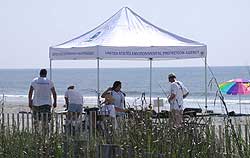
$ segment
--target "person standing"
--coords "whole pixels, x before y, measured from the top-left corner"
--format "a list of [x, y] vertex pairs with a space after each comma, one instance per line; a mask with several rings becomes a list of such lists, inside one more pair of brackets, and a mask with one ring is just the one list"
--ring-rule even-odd
[[45, 69], [41, 69], [40, 72], [40, 77], [34, 78], [31, 83], [29, 90], [28, 97], [29, 106], [31, 109], [33, 113], [33, 117], [35, 121], [36, 124], [38, 122], [36, 121], [41, 121], [41, 116], [44, 119], [42, 120], [45, 124], [46, 120], [47, 122], [46, 118], [48, 115], [48, 121], [50, 121], [51, 117], [51, 108], [52, 104], [51, 93], [53, 97], [53, 107], [56, 108], [57, 104], [57, 96], [55, 88], [53, 82], [48, 79], [47, 78], [47, 70]]
[[66, 92], [65, 93], [65, 97], [66, 109], [68, 110], [69, 118], [69, 120], [72, 114], [74, 117], [74, 114], [78, 116], [77, 117], [82, 113], [83, 105], [83, 96], [76, 90], [74, 85], [72, 85], [68, 87]]
[[172, 118], [173, 123], [175, 126], [179, 126], [181, 124], [183, 117], [182, 112], [183, 114], [183, 99], [187, 97], [189, 93], [187, 88], [185, 87], [181, 81], [177, 81], [176, 79], [176, 75], [174, 73], [170, 73], [168, 76], [168, 79], [171, 84], [170, 87], [170, 94], [168, 97], [168, 101], [170, 104], [171, 120]]
[[117, 113], [118, 112], [124, 112], [125, 106], [125, 96], [126, 96], [124, 92], [121, 91], [121, 82], [119, 81], [115, 81], [113, 84], [113, 86], [108, 88], [101, 96], [102, 98], [106, 98], [104, 97], [108, 94], [111, 94], [114, 99], [113, 103], [115, 107]]
[[79, 118], [79, 117], [82, 113], [83, 105], [83, 96], [76, 90], [74, 85], [72, 85], [68, 87], [66, 92], [65, 93], [64, 97], [65, 99], [66, 108], [67, 112], [66, 117], [67, 118], [66, 123], [66, 132], [69, 134], [74, 134], [72, 135], [79, 134], [81, 125], [81, 121]]
[[101, 115], [107, 116], [107, 115], [111, 117], [112, 124], [115, 130], [118, 126], [118, 123], [116, 117], [116, 112], [114, 104], [114, 100], [115, 101], [111, 94], [112, 93], [107, 93], [105, 96], [105, 101], [102, 103], [105, 104], [101, 107], [100, 112]]

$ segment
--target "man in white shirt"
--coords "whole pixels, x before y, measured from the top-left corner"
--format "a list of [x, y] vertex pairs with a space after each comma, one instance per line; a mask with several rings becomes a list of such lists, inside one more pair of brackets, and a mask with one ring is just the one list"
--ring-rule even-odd
[[169, 101], [170, 105], [171, 118], [174, 124], [178, 126], [180, 125], [182, 121], [183, 103], [183, 99], [186, 98], [189, 93], [186, 87], [184, 86], [182, 82], [176, 80], [176, 75], [172, 73], [168, 75], [168, 79], [171, 84], [170, 87], [170, 94], [168, 98], [168, 103]]
[[[33, 117], [37, 122], [37, 118], [40, 122], [41, 118], [41, 114], [43, 114], [43, 120], [44, 122], [46, 118], [48, 115], [48, 121], [50, 120], [51, 116], [51, 108], [52, 104], [51, 93], [53, 96], [53, 101], [54, 99], [53, 105], [54, 109], [57, 105], [57, 96], [55, 88], [53, 82], [46, 78], [47, 74], [47, 70], [45, 69], [41, 69], [40, 72], [40, 77], [34, 78], [31, 83], [28, 96], [29, 106], [32, 109], [33, 113]], [[34, 92], [34, 96], [33, 94]]]

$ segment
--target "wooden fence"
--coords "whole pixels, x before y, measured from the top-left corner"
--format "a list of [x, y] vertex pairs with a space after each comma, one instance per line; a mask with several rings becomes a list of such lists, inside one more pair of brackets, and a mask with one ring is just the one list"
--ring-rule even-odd
[[[128, 148], [121, 148], [121, 144], [113, 144], [115, 141], [109, 144], [102, 144], [96, 140], [96, 145], [92, 145], [89, 143], [96, 138], [98, 128], [105, 131], [110, 126], [104, 123], [112, 124], [112, 120], [108, 117], [104, 116], [100, 119], [98, 114], [95, 111], [88, 114], [77, 115], [76, 113], [71, 116], [74, 116], [69, 118], [64, 114], [52, 113], [51, 117], [47, 114], [41, 115], [41, 120], [45, 120], [37, 123], [33, 118], [36, 117], [30, 113], [19, 113], [15, 114], [3, 113], [0, 116], [0, 129], [2, 133], [6, 132], [6, 133], [15, 131], [33, 133], [39, 132], [45, 134], [43, 135], [61, 134], [67, 137], [77, 137], [77, 139], [73, 139], [65, 138], [63, 143], [64, 157], [74, 157], [74, 155], [79, 155], [83, 154], [83, 148], [85, 152], [94, 151], [94, 157], [98, 158], [101, 157], [138, 157], [138, 155], [145, 157], [155, 157], [159, 158], [164, 157], [172, 157], [176, 153], [170, 151], [168, 152], [152, 152], [147, 150], [138, 152], [134, 147], [128, 146]], [[223, 121], [224, 118], [216, 118], [214, 122], [211, 118], [206, 116], [207, 117], [196, 117], [186, 118], [185, 126], [192, 131], [191, 133], [193, 141], [200, 139], [194, 135], [198, 133], [203, 133], [209, 143], [209, 152], [214, 155], [213, 157], [227, 157], [231, 154], [231, 157], [238, 157], [242, 151], [246, 155], [248, 155], [250, 150], [249, 142], [250, 138], [250, 125], [248, 122], [248, 117], [241, 118], [241, 121], [235, 121], [231, 127], [229, 121]], [[169, 123], [168, 118], [153, 118], [155, 119], [150, 119], [153, 123], [149, 125], [152, 129], [160, 124], [164, 125]], [[130, 121], [137, 121], [136, 118], [127, 117], [123, 120], [125, 125]], [[124, 130], [122, 125], [117, 133], [127, 132], [125, 130], [129, 130], [127, 126]], [[70, 151], [68, 146], [72, 146], [72, 142], [74, 151], [73, 155], [69, 156]], [[82, 157], [92, 157], [90, 153]], [[220, 119], [222, 123], [218, 123], [218, 119]], [[166, 144], [162, 147], [169, 147]], [[109, 135], [104, 133], [104, 137]], [[159, 141], [159, 149], [161, 143]], [[239, 145], [236, 144], [239, 140]], [[40, 116], [36, 116], [37, 119]], [[106, 132], [110, 134], [110, 131]], [[110, 138], [104, 138], [107, 140]]]

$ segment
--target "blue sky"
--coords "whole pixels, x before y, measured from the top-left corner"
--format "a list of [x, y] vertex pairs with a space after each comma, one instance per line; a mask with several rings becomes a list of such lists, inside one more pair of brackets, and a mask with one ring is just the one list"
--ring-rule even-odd
[[[249, 39], [250, 35], [250, 0], [211, 0], [207, 1], [199, 0], [177, 0], [173, 1], [167, 0], [156, 0], [152, 1], [138, 0], [107, 0], [103, 1], [91, 0], [44, 0], [40, 1], [28, 0], [18, 1], [20, 0], [7, 0], [0, 2], [0, 44], [1, 48], [0, 55], [0, 68], [32, 68], [49, 67], [48, 50], [49, 46], [55, 45], [63, 42], [85, 33], [103, 22], [114, 14], [120, 9], [125, 6], [129, 7], [138, 14], [155, 25], [168, 31], [193, 40], [207, 44], [208, 48], [208, 62], [210, 66], [243, 66], [250, 65], [250, 43]], [[189, 60], [167, 61], [158, 61], [153, 63], [153, 66], [159, 67], [182, 66], [200, 66], [204, 65], [202, 59]], [[101, 61], [101, 67], [145, 67], [149, 66], [148, 61]], [[96, 67], [96, 61], [83, 61], [54, 61], [53, 67], [61, 68], [66, 67], [77, 67], [81, 68], [88, 67]]]

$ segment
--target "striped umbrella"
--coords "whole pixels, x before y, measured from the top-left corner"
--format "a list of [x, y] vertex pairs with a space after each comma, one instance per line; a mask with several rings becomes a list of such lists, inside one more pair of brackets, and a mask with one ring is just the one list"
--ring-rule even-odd
[[[224, 82], [220, 84], [219, 85], [220, 91], [225, 94], [232, 95], [239, 95], [239, 104], [240, 102], [240, 96], [242, 95], [246, 95], [250, 94], [250, 80], [243, 79], [237, 78], [239, 79], [234, 79]], [[240, 105], [240, 114], [241, 112], [241, 103]]]

